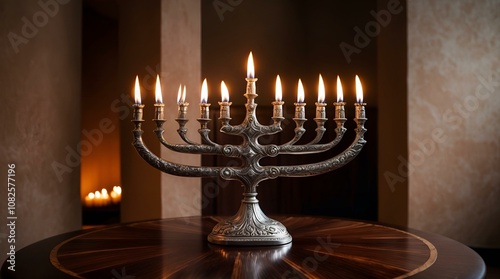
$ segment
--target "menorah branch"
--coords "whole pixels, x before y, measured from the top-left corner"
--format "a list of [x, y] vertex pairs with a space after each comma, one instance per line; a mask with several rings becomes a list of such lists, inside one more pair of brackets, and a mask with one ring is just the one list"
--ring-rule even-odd
[[150, 151], [145, 145], [142, 139], [142, 135], [143, 131], [139, 129], [135, 129], [133, 132], [134, 136], [134, 140], [133, 145], [141, 157], [149, 164], [159, 170], [166, 173], [179, 176], [194, 177], [218, 177], [222, 168], [218, 167], [212, 167], [190, 166], [169, 162], [160, 158]]

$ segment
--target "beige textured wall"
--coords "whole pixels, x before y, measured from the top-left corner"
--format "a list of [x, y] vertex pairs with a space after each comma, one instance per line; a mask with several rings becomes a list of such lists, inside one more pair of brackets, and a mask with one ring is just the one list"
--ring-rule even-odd
[[[194, 141], [200, 142], [200, 137], [197, 131], [201, 125], [195, 120], [199, 117], [200, 90], [201, 86], [201, 5], [200, 0], [186, 0], [182, 1], [172, 0], [163, 0], [161, 6], [161, 75], [163, 83], [165, 110], [165, 118], [169, 120], [164, 125], [166, 130], [165, 137], [171, 143], [183, 143], [176, 131], [179, 125], [174, 120], [177, 116], [177, 106], [176, 102], [179, 83], [186, 85], [186, 99], [190, 106], [188, 110], [188, 137]], [[185, 216], [201, 215], [201, 178], [194, 178], [180, 177], [162, 173], [161, 177], [162, 193], [162, 218]], [[197, 155], [181, 154], [174, 152], [162, 147], [161, 156], [167, 160], [182, 164], [197, 166], [201, 164], [201, 156]], [[215, 91], [210, 94], [209, 101], [213, 104], [219, 99]]]
[[[199, 104], [201, 81], [201, 9], [199, 0], [179, 1], [169, 0], [141, 1], [120, 1], [119, 36], [120, 47], [119, 54], [119, 85], [123, 93], [132, 95], [134, 76], [138, 73], [142, 88], [142, 100], [145, 105], [143, 126], [145, 143], [152, 152], [167, 160], [183, 164], [200, 165], [200, 155], [186, 155], [167, 150], [160, 143], [153, 132], [155, 125], [153, 121], [155, 85], [156, 74], [160, 74], [162, 79], [163, 100], [165, 105], [165, 138], [171, 142], [181, 143], [176, 131], [178, 127], [175, 121], [177, 108], [176, 101], [179, 82], [187, 86], [187, 100], [190, 104], [188, 114], [191, 139], [198, 141], [199, 124], [195, 119], [199, 117]], [[140, 157], [131, 145], [133, 127], [130, 116], [121, 122], [121, 178], [123, 186], [123, 196], [121, 208], [121, 220], [125, 222], [149, 219], [201, 215], [201, 178], [178, 177], [162, 173], [149, 165]]]
[[410, 168], [409, 185], [409, 226], [445, 235], [472, 246], [500, 247], [500, 207], [498, 203], [500, 199], [500, 131], [498, 123], [500, 104], [500, 0], [483, 0], [433, 1], [408, 1], [408, 65], [409, 159]]
[[160, 172], [149, 165], [139, 156], [131, 144], [133, 140], [132, 131], [134, 126], [130, 121], [132, 117], [133, 90], [135, 76], [138, 75], [141, 86], [142, 101], [145, 105], [144, 112], [144, 122], [142, 127], [144, 131], [144, 140], [149, 149], [159, 155], [160, 150], [160, 144], [152, 131], [154, 127], [153, 119], [154, 109], [154, 83], [157, 73], [160, 69], [160, 0], [148, 1], [123, 1], [119, 3], [119, 72], [118, 85], [121, 91], [116, 93], [117, 98], [122, 94], [130, 97], [129, 102], [123, 105], [130, 110], [128, 117], [120, 121], [120, 143], [121, 177], [123, 189], [121, 207], [121, 222], [127, 222], [161, 218], [161, 201]]
[[0, 162], [3, 182], [0, 188], [0, 214], [2, 221], [0, 228], [0, 260], [5, 259], [7, 250], [7, 229], [6, 223], [7, 207], [7, 164], [16, 163], [16, 250], [50, 236], [81, 228], [81, 209], [79, 189], [79, 160], [76, 153], [81, 131], [80, 125], [81, 17], [81, 1], [53, 1], [54, 5], [44, 8], [36, 1], [0, 1], [0, 102], [2, 106], [0, 113], [2, 133], [0, 133]]

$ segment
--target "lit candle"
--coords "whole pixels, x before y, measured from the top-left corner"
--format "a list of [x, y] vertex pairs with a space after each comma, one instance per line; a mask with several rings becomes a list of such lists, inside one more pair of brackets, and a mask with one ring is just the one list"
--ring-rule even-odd
[[316, 103], [316, 118], [319, 119], [326, 119], [326, 111], [325, 94], [325, 88], [322, 76], [321, 77], [321, 73], [319, 76], [318, 93], [318, 100]]
[[184, 91], [181, 84], [179, 87], [177, 99], [178, 109], [178, 119], [186, 119], [187, 111], [187, 109], [189, 105], [189, 103], [185, 102], [186, 94], [186, 86], [184, 86]]
[[115, 203], [119, 203], [121, 200], [121, 198], [122, 190], [120, 186], [114, 186], [112, 192], [111, 191], [111, 196], [113, 200]]
[[356, 88], [356, 95], [357, 103], [355, 103], [355, 115], [357, 119], [366, 119], [365, 108], [366, 103], [363, 103], [363, 92], [361, 83], [359, 78], [356, 74], [355, 78]]
[[209, 119], [209, 108], [210, 104], [208, 102], [208, 96], [207, 81], [205, 78], [202, 84], [201, 94], [200, 109], [200, 114], [201, 114], [200, 118], [203, 119]]
[[94, 204], [94, 200], [95, 196], [93, 192], [90, 192], [86, 197], [85, 195], [84, 205], [87, 207], [92, 207]]
[[110, 201], [110, 198], [106, 189], [104, 187], [101, 191], [101, 198], [103, 205], [109, 205]]
[[141, 102], [140, 86], [139, 83], [138, 76], [136, 76], [135, 83], [135, 104], [133, 105], [134, 109], [134, 113], [133, 118], [134, 121], [143, 121], [143, 110], [144, 106]]
[[101, 194], [99, 191], [95, 191], [95, 200], [94, 198], [95, 204], [96, 206], [100, 206], [102, 205]]
[[156, 86], [155, 94], [156, 102], [154, 105], [155, 109], [155, 120], [164, 120], [164, 106], [162, 98], [162, 93], [159, 75], [157, 75]]
[[257, 78], [255, 78], [255, 73], [253, 57], [252, 52], [249, 53], [247, 64], [247, 77], [246, 79], [247, 83], [246, 94], [250, 94], [251, 95], [256, 94], [256, 87], [255, 83], [257, 80]]
[[295, 107], [295, 118], [300, 119], [305, 119], [305, 107], [306, 103], [304, 103], [305, 96], [304, 90], [301, 79], [299, 79], [298, 84], [298, 88], [297, 101], [298, 102], [294, 103]]
[[283, 119], [283, 111], [282, 107], [284, 103], [282, 100], [282, 87], [280, 77], [278, 74], [276, 78], [275, 93], [275, 100], [276, 101], [272, 102], [273, 108], [273, 118], [275, 121], [275, 124]]
[[227, 87], [223, 80], [221, 83], [221, 97], [222, 101], [220, 103], [219, 101], [220, 109], [220, 119], [226, 124], [231, 119], [230, 116], [230, 105], [232, 104], [229, 100], [229, 92]]
[[253, 55], [251, 51], [249, 54], [249, 56], [247, 62], [247, 78], [255, 78], [255, 72], [254, 68]]
[[335, 118], [338, 119], [345, 119], [345, 110], [344, 105], [347, 103], [343, 102], [343, 91], [341, 81], [339, 76], [337, 76], [337, 102], [334, 103], [335, 109]]

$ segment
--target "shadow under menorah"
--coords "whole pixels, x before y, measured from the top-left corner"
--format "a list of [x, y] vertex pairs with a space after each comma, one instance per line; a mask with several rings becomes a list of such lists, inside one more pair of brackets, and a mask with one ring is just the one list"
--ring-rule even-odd
[[[243, 185], [243, 197], [238, 213], [216, 225], [208, 237], [208, 241], [215, 244], [256, 246], [257, 245], [280, 245], [290, 243], [293, 239], [283, 224], [266, 216], [261, 209], [257, 197], [257, 187], [261, 181], [283, 177], [302, 177], [319, 175], [344, 166], [357, 156], [366, 142], [364, 138], [365, 128], [365, 104], [359, 96], [355, 108], [356, 137], [351, 145], [339, 154], [320, 162], [308, 164], [280, 166], [260, 165], [260, 160], [267, 157], [274, 157], [282, 154], [299, 155], [325, 152], [336, 146], [341, 140], [346, 131], [343, 125], [346, 121], [344, 108], [345, 102], [334, 102], [335, 109], [336, 135], [332, 141], [319, 144], [326, 130], [324, 125], [327, 120], [324, 101], [320, 100], [316, 103], [316, 137], [306, 144], [296, 144], [305, 132], [304, 124], [307, 120], [305, 116], [305, 104], [302, 97], [295, 105], [295, 121], [294, 137], [284, 144], [261, 144], [258, 138], [282, 132], [281, 124], [284, 119], [282, 107], [284, 103], [279, 98], [273, 103], [273, 124], [267, 125], [260, 124], [256, 116], [256, 84], [257, 78], [253, 78], [253, 60], [251, 74], [247, 74], [246, 99], [246, 116], [240, 125], [231, 125], [229, 96], [224, 97], [220, 105], [220, 120], [222, 124], [220, 132], [242, 138], [242, 143], [220, 145], [209, 138], [210, 129], [206, 128], [209, 121], [209, 105], [206, 101], [206, 79], [202, 86], [202, 102], [200, 106], [201, 117], [196, 120], [200, 123], [199, 133], [203, 143], [196, 143], [187, 138], [186, 117], [188, 103], [181, 98], [179, 100], [178, 128], [177, 132], [186, 144], [170, 144], [164, 138], [163, 103], [157, 99], [155, 106], [156, 135], [161, 143], [170, 150], [181, 153], [224, 156], [239, 159], [242, 163], [238, 166], [189, 166], [167, 161], [155, 155], [147, 148], [142, 139], [143, 130], [141, 129], [143, 106], [138, 100], [134, 106], [134, 146], [140, 155], [147, 163], [163, 172], [174, 175], [192, 177], [219, 177], [225, 180], [237, 180]], [[356, 75], [357, 91], [362, 91], [359, 79]]]

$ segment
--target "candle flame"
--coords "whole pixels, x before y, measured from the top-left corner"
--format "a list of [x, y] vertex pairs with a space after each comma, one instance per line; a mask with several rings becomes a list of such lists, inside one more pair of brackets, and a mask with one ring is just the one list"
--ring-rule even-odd
[[99, 191], [95, 191], [95, 197], [96, 199], [100, 199], [101, 197], [101, 193]]
[[282, 101], [282, 89], [281, 80], [279, 75], [277, 75], [276, 79], [275, 96], [275, 101], [279, 102]]
[[179, 85], [179, 86], [177, 98], [177, 103], [180, 103], [182, 99], [182, 84]]
[[357, 74], [355, 77], [356, 89], [356, 98], [358, 103], [362, 103], [363, 101], [363, 91], [361, 83], [359, 78]]
[[305, 95], [303, 85], [301, 79], [299, 79], [298, 84], [298, 90], [297, 99], [297, 103], [303, 103], [305, 98]]
[[208, 94], [207, 83], [207, 79], [205, 78], [202, 84], [201, 93], [201, 103], [207, 103], [208, 99]]
[[248, 57], [247, 66], [247, 78], [254, 78], [255, 74], [254, 69], [254, 64], [252, 52], [251, 51]]
[[321, 74], [319, 74], [319, 78], [318, 93], [318, 103], [323, 103], [325, 100], [325, 86]]
[[141, 104], [141, 100], [140, 87], [139, 83], [138, 76], [136, 76], [135, 83], [135, 103], [137, 104]]
[[341, 81], [339, 76], [337, 76], [337, 102], [343, 102], [343, 91]]
[[221, 92], [222, 102], [229, 102], [229, 92], [227, 87], [224, 81], [222, 81], [221, 84]]
[[181, 98], [181, 102], [184, 103], [186, 100], [186, 85], [184, 85], [182, 94]]
[[121, 187], [119, 186], [114, 186], [113, 189], [113, 191], [120, 195], [121, 195], [122, 191]]
[[89, 199], [94, 199], [95, 198], [95, 194], [92, 192], [91, 191], [88, 195]]
[[162, 97], [162, 93], [160, 81], [159, 75], [157, 75], [156, 84], [156, 88], [155, 92], [156, 102], [159, 103], [163, 103]]

